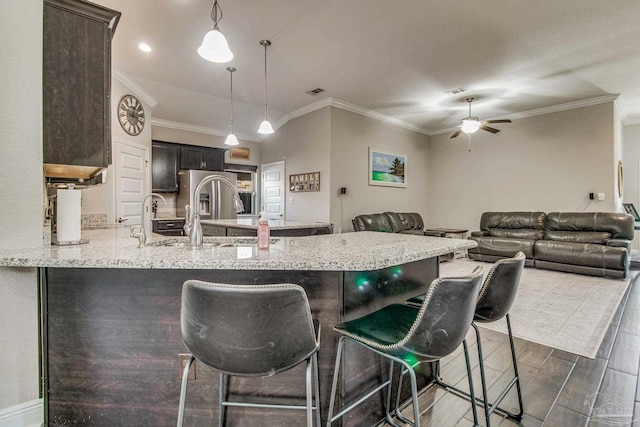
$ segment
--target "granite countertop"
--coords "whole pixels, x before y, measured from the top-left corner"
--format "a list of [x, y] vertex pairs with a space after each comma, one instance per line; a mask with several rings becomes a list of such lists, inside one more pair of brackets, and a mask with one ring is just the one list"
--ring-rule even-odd
[[[205, 220], [201, 220], [201, 224], [240, 228], [257, 229], [259, 218], [239, 218], [237, 219], [225, 219]], [[271, 229], [277, 230], [290, 229], [315, 228], [330, 227], [331, 223], [315, 222], [304, 222], [288, 221], [277, 219], [269, 219], [268, 223]]]
[[150, 233], [146, 248], [137, 248], [138, 240], [129, 236], [129, 227], [83, 230], [82, 239], [90, 240], [87, 244], [64, 246], [43, 245], [39, 247], [0, 250], [0, 266], [13, 267], [117, 268], [170, 269], [209, 269], [355, 271], [374, 270], [428, 258], [462, 249], [472, 248], [477, 245], [475, 241], [469, 240], [373, 232], [359, 232], [299, 237], [274, 238], [269, 250], [258, 250], [253, 237], [205, 237], [205, 248], [198, 250], [188, 249], [186, 237], [169, 237]]

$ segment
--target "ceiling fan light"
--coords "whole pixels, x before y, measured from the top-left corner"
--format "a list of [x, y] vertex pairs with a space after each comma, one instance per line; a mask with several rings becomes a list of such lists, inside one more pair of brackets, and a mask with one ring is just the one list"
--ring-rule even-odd
[[224, 144], [232, 146], [240, 145], [237, 138], [233, 132], [231, 132], [227, 137], [224, 143]]
[[476, 119], [465, 119], [462, 121], [461, 130], [464, 132], [468, 134], [475, 133], [480, 127], [480, 122]]
[[201, 45], [197, 51], [202, 58], [208, 61], [218, 63], [223, 63], [231, 61], [233, 58], [233, 54], [230, 49], [227, 41], [225, 37], [217, 28], [212, 28], [205, 36]]
[[273, 134], [274, 130], [271, 124], [268, 120], [265, 119], [265, 120], [261, 122], [260, 127], [259, 125], [258, 133], [263, 134]]

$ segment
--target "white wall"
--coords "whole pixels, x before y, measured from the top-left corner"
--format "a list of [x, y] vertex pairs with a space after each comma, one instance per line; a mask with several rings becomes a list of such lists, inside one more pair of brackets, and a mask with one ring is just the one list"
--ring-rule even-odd
[[[288, 122], [262, 143], [262, 164], [285, 160], [285, 175], [287, 185], [289, 175], [299, 173], [320, 172], [320, 192], [290, 192], [285, 184], [286, 219], [293, 221], [330, 221], [330, 146], [331, 142], [330, 113], [329, 106], [321, 109], [292, 120]], [[293, 197], [293, 203], [289, 203], [289, 197]]]
[[[388, 211], [403, 212], [417, 212], [421, 214], [426, 224], [430, 225], [431, 221], [427, 215], [427, 208], [430, 202], [426, 194], [429, 180], [429, 171], [427, 166], [428, 152], [428, 136], [341, 109], [331, 107], [331, 185], [330, 189], [331, 219], [335, 231], [352, 229], [351, 221], [356, 215]], [[375, 186], [368, 185], [368, 150], [370, 146], [391, 153], [407, 155], [406, 170], [407, 188]], [[347, 187], [347, 193], [343, 196], [338, 195], [340, 187]]]
[[[624, 184], [623, 197], [622, 201], [625, 203], [632, 203], [638, 211], [640, 208], [640, 124], [636, 124], [623, 127], [623, 144]], [[635, 250], [640, 248], [640, 233], [636, 232], [632, 246]]]
[[[598, 105], [516, 120], [512, 123], [498, 126], [503, 130], [497, 134], [480, 131], [472, 135], [470, 153], [465, 135], [450, 140], [450, 133], [431, 137], [428, 161], [429, 174], [428, 207], [429, 225], [477, 230], [482, 211], [611, 211], [615, 210], [614, 136], [614, 121], [613, 102]], [[588, 192], [604, 192], [606, 200], [602, 202], [588, 200]]]
[[[29, 247], [42, 244], [44, 206], [42, 164], [42, 17], [43, 4], [41, 0], [23, 0], [18, 2], [0, 2], [0, 89], [5, 107], [0, 115], [0, 128], [2, 132], [2, 149], [0, 153], [0, 197], [2, 204], [0, 219], [0, 249], [13, 248], [17, 242]], [[35, 269], [14, 269], [0, 268], [0, 367], [0, 410], [38, 398], [37, 308], [37, 287]]]

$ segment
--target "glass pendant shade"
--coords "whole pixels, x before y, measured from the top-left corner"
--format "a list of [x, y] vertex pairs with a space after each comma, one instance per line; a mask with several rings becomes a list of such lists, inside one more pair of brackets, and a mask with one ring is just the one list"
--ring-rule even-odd
[[230, 62], [233, 58], [233, 54], [229, 47], [225, 36], [216, 28], [212, 28], [205, 36], [201, 45], [197, 51], [202, 58], [211, 62], [220, 63]]
[[263, 134], [273, 134], [274, 130], [271, 124], [268, 120], [265, 119], [265, 120], [261, 122], [260, 127], [259, 125], [258, 133]]
[[232, 131], [227, 137], [224, 143], [224, 144], [228, 145], [233, 146], [239, 145], [237, 138], [233, 132]]
[[469, 118], [462, 121], [461, 130], [467, 134], [474, 133], [480, 128], [480, 122], [475, 118]]

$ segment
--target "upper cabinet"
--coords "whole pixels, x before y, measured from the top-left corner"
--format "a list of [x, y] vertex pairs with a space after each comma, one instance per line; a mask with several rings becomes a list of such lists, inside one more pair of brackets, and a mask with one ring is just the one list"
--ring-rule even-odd
[[152, 141], [152, 192], [177, 192], [179, 187], [178, 180], [179, 152], [179, 145], [157, 141]]
[[[111, 131], [110, 127], [111, 91], [111, 39], [121, 13], [97, 5], [79, 0], [44, 0], [43, 79], [43, 99], [44, 139], [43, 156], [46, 176], [57, 176], [73, 174], [95, 175], [111, 163]], [[84, 178], [88, 176], [62, 176], [69, 178]]]
[[224, 171], [224, 149], [190, 146], [182, 146], [180, 149], [180, 169], [186, 170], [189, 169], [193, 169], [215, 171]]

